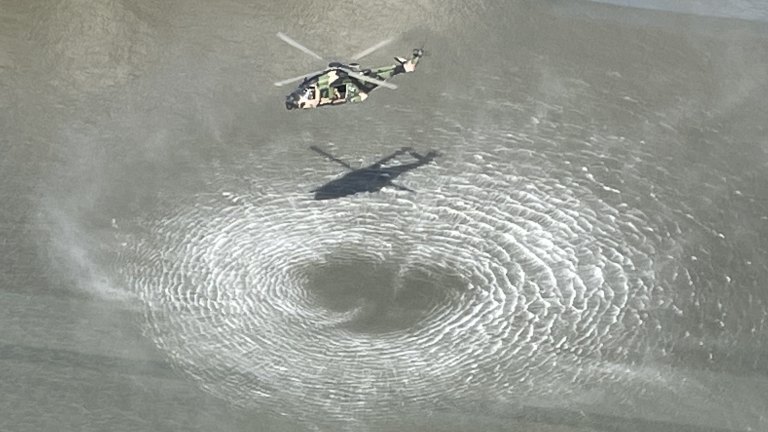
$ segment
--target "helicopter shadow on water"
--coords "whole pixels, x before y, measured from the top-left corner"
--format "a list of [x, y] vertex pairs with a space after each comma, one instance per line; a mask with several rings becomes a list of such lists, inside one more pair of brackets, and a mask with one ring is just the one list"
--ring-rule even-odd
[[[430, 163], [439, 153], [435, 151], [431, 151], [424, 155], [419, 154], [408, 147], [404, 147], [370, 165], [357, 169], [316, 146], [310, 146], [310, 149], [339, 164], [351, 171], [344, 175], [310, 191], [314, 194], [314, 200], [326, 200], [335, 199], [363, 192], [377, 192], [388, 186], [402, 191], [415, 192], [411, 189], [393, 182], [397, 177], [404, 173]], [[388, 162], [406, 153], [415, 158], [416, 162], [385, 166]]]

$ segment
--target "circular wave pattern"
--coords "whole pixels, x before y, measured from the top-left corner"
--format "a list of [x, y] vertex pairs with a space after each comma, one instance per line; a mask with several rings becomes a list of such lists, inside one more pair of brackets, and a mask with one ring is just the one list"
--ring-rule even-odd
[[305, 196], [267, 196], [226, 201], [219, 197], [182, 208], [153, 226], [149, 237], [129, 244], [120, 264], [148, 307], [149, 319], [157, 344], [171, 355], [176, 365], [197, 379], [207, 390], [236, 403], [266, 407], [296, 417], [318, 415], [343, 419], [396, 414], [403, 407], [430, 407], [461, 399], [550, 398], [570, 384], [619, 379], [611, 368], [599, 366], [627, 360], [646, 326], [654, 281], [653, 243], [642, 225], [642, 214], [612, 207], [576, 184], [562, 185], [552, 177], [530, 178], [470, 173], [415, 199], [408, 195], [388, 194], [360, 196], [328, 203], [308, 200]]

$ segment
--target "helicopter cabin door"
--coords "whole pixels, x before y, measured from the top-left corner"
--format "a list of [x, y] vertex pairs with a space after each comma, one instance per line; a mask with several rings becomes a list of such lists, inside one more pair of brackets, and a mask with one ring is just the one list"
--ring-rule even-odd
[[340, 83], [331, 86], [331, 95], [332, 103], [337, 104], [345, 103], [348, 99], [347, 88], [347, 83]]

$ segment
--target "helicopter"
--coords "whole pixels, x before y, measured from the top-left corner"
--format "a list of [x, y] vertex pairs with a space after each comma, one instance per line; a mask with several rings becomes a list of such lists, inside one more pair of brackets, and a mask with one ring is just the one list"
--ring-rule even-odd
[[[314, 200], [325, 200], [334, 199], [362, 192], [376, 192], [387, 186], [393, 187], [399, 190], [415, 193], [415, 191], [392, 181], [401, 174], [427, 164], [440, 154], [436, 151], [430, 151], [425, 156], [414, 151], [409, 147], [404, 147], [366, 167], [355, 169], [350, 165], [316, 146], [310, 146], [310, 149], [343, 166], [351, 171], [344, 175], [310, 191], [314, 193]], [[416, 162], [385, 167], [383, 165], [406, 152], [416, 159]]]
[[[415, 71], [417, 65], [424, 54], [422, 47], [414, 49], [411, 58], [395, 57], [396, 64], [387, 66], [363, 69], [357, 61], [391, 42], [393, 39], [386, 39], [366, 49], [351, 57], [352, 62], [345, 64], [334, 60], [324, 69], [274, 83], [275, 86], [281, 86], [302, 80], [301, 84], [292, 92], [286, 96], [285, 105], [288, 110], [297, 109], [308, 109], [323, 106], [330, 106], [343, 104], [349, 102], [361, 102], [367, 99], [371, 91], [379, 87], [397, 89], [396, 85], [385, 80], [400, 74]], [[277, 36], [286, 43], [319, 60], [325, 60], [321, 56], [306, 47], [283, 33], [278, 32]]]

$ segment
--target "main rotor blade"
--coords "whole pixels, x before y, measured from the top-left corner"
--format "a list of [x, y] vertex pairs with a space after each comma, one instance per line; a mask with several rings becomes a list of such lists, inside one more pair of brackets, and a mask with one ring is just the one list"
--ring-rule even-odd
[[274, 85], [279, 87], [293, 82], [298, 81], [311, 76], [319, 74], [325, 71], [326, 70], [319, 70], [314, 72], [313, 72], [292, 78], [280, 81], [274, 83]]
[[393, 38], [389, 38], [378, 43], [362, 51], [351, 57], [352, 60], [358, 60], [370, 54], [384, 46], [392, 42]]
[[332, 161], [336, 162], [349, 169], [350, 170], [356, 170], [352, 166], [328, 153], [316, 146], [313, 145], [309, 148]]
[[349, 69], [344, 68], [343, 70], [350, 76], [362, 81], [364, 81], [375, 84], [379, 86], [384, 87], [391, 89], [397, 89], [396, 85], [385, 81], [366, 76], [361, 73], [355, 72]]
[[311, 50], [293, 39], [281, 32], [278, 32], [277, 35], [278, 37], [290, 45], [315, 58], [319, 60], [325, 60], [321, 56]]

